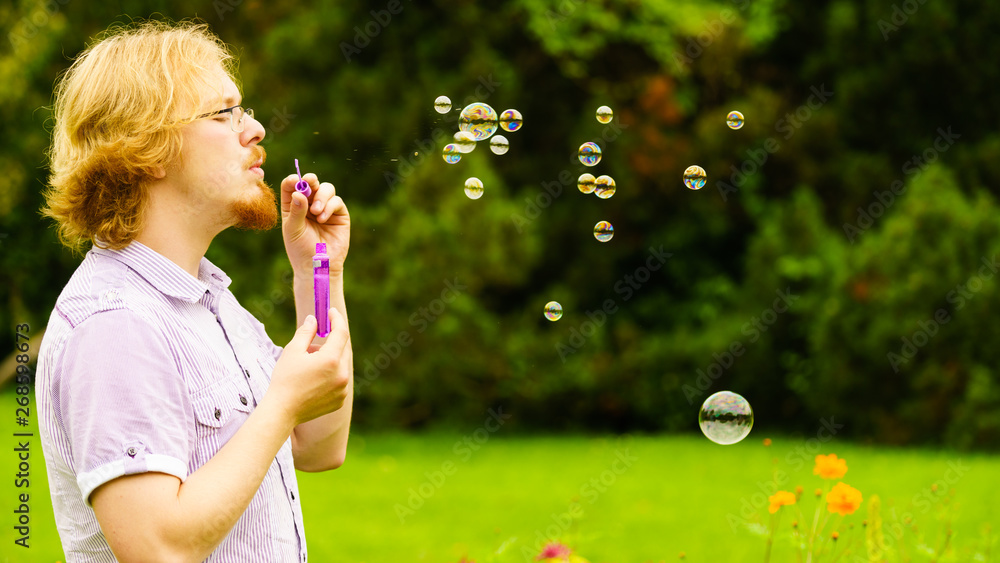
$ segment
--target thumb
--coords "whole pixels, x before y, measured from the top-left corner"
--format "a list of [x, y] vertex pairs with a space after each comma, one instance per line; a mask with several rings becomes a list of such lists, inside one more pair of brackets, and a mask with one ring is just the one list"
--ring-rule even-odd
[[291, 198], [290, 212], [285, 224], [295, 232], [303, 228], [307, 211], [308, 199], [302, 194], [296, 191], [292, 193]]
[[317, 328], [317, 321], [315, 317], [310, 314], [305, 319], [302, 325], [298, 327], [289, 345], [297, 350], [307, 351], [316, 334]]

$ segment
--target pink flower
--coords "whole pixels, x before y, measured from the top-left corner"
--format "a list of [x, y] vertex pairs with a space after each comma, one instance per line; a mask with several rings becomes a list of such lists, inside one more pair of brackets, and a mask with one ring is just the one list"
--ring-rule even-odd
[[557, 542], [551, 542], [545, 546], [542, 551], [535, 559], [537, 561], [541, 561], [551, 559], [561, 558], [568, 561], [571, 551], [568, 547]]

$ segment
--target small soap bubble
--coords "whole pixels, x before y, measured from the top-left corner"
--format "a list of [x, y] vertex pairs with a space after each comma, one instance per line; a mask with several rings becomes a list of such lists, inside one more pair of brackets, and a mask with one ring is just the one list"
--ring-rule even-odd
[[452, 104], [450, 99], [446, 96], [441, 96], [437, 97], [434, 103], [434, 107], [437, 112], [441, 114], [445, 114], [451, 110]]
[[465, 194], [472, 200], [478, 199], [483, 195], [484, 189], [483, 183], [477, 177], [471, 177], [465, 181]]
[[508, 152], [509, 148], [509, 141], [502, 135], [494, 135], [490, 140], [490, 150], [495, 154], [502, 155]]
[[612, 224], [607, 221], [599, 221], [594, 228], [594, 235], [597, 240], [601, 242], [606, 242], [612, 239], [614, 234], [614, 230]]
[[461, 153], [458, 148], [456, 144], [449, 144], [444, 147], [442, 156], [446, 163], [453, 164], [459, 162], [461, 159]]
[[731, 111], [727, 116], [726, 120], [728, 127], [734, 130], [740, 129], [744, 124], [744, 117], [742, 113], [738, 111]]
[[557, 321], [561, 318], [563, 313], [562, 306], [558, 302], [552, 301], [546, 304], [544, 308], [544, 314], [547, 319], [551, 321]]
[[472, 133], [465, 131], [459, 131], [454, 134], [454, 143], [459, 151], [464, 154], [471, 152], [476, 148], [476, 141]]
[[590, 142], [586, 142], [580, 146], [578, 153], [578, 157], [581, 163], [589, 167], [594, 166], [600, 162], [602, 155], [601, 148], [596, 143]]
[[753, 424], [753, 413], [750, 405], [743, 397], [738, 394], [727, 391], [720, 391], [708, 397], [701, 407], [699, 414], [699, 426], [707, 438], [716, 443], [723, 445], [728, 445], [736, 443], [742, 440], [749, 434]]
[[595, 179], [594, 193], [601, 199], [608, 199], [612, 197], [616, 190], [616, 184], [613, 178], [607, 175], [603, 175]]
[[605, 105], [598, 108], [596, 114], [596, 118], [600, 123], [605, 124], [609, 123], [613, 117], [613, 112], [610, 107]]
[[480, 141], [489, 138], [498, 129], [498, 119], [496, 111], [490, 106], [484, 103], [477, 102], [466, 106], [462, 111], [459, 118], [459, 128], [464, 131], [471, 133], [476, 141]]
[[585, 173], [580, 175], [578, 179], [578, 187], [579, 191], [585, 194], [591, 194], [595, 189], [595, 177], [591, 174]]
[[685, 186], [693, 190], [701, 189], [706, 183], [706, 172], [702, 167], [695, 165], [690, 166], [684, 171], [683, 178]]
[[499, 117], [499, 121], [501, 128], [508, 132], [514, 132], [520, 129], [523, 123], [522, 113], [515, 109], [509, 109], [502, 112]]

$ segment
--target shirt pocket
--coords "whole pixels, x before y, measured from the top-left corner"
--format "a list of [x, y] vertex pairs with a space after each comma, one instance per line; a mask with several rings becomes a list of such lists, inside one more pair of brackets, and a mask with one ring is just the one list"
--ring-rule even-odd
[[265, 381], [270, 382], [276, 362], [276, 360], [272, 357], [270, 352], [265, 350], [262, 348], [256, 359], [257, 363], [263, 374]]
[[242, 381], [233, 378], [216, 384], [198, 393], [191, 399], [197, 422], [197, 435], [200, 440], [208, 439], [214, 441], [220, 449], [237, 431], [253, 410], [251, 394]]

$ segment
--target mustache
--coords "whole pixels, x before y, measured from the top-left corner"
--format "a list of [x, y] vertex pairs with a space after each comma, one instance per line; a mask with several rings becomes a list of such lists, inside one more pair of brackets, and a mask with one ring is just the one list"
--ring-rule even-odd
[[261, 162], [261, 167], [265, 161], [266, 163], [266, 150], [259, 145], [254, 145], [251, 149], [251, 154], [246, 164], [245, 168], [248, 169], [253, 166], [258, 162]]

